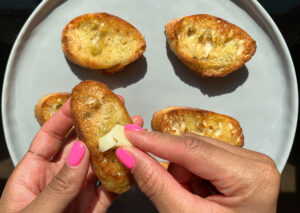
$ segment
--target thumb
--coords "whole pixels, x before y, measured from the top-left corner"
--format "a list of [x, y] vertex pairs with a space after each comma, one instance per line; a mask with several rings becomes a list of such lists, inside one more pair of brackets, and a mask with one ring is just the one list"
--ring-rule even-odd
[[194, 196], [186, 190], [168, 173], [166, 169], [162, 166], [153, 158], [147, 154], [136, 148], [117, 148], [116, 154], [121, 163], [125, 166], [130, 170], [138, 185], [141, 191], [151, 200], [158, 210], [160, 212], [185, 212], [189, 206], [193, 206], [193, 202], [195, 201]]
[[42, 208], [42, 212], [62, 212], [79, 193], [86, 178], [89, 167], [89, 153], [84, 143], [83, 142], [75, 141], [72, 147], [67, 160], [61, 169], [35, 200], [25, 209], [25, 212], [40, 212]]

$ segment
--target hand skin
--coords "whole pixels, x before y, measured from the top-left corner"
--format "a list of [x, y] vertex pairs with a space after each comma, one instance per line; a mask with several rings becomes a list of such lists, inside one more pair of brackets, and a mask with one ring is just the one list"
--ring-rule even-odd
[[[277, 201], [279, 193], [280, 179], [280, 175], [273, 160], [267, 156], [259, 153], [238, 147], [233, 146], [217, 140], [192, 134], [187, 134], [183, 136], [176, 136], [164, 134], [156, 132], [126, 130], [125, 133], [127, 138], [131, 141], [135, 148], [126, 148], [129, 153], [134, 157], [135, 163], [131, 171], [138, 185], [143, 193], [148, 196], [160, 212], [168, 213], [181, 212], [204, 212], [208, 213], [212, 212], [271, 213], [276, 212]], [[149, 152], [157, 156], [172, 162], [167, 171], [154, 159], [144, 152]], [[206, 187], [210, 185], [214, 187]]]
[[[54, 116], [45, 123], [35, 137], [30, 146], [30, 150], [49, 157], [54, 155], [59, 151], [58, 155], [53, 162], [28, 152], [19, 163], [8, 180], [1, 197], [0, 204], [1, 212], [83, 212], [105, 212], [117, 195], [108, 192], [101, 186], [95, 190], [95, 185], [98, 179], [94, 174], [89, 163], [90, 162], [88, 149], [86, 148], [85, 154], [78, 166], [71, 166], [66, 162], [76, 134], [60, 149], [61, 143], [65, 136], [71, 128], [73, 124], [70, 107], [70, 101], [67, 101]], [[143, 126], [143, 119], [139, 116], [135, 116], [131, 118], [135, 124]]]

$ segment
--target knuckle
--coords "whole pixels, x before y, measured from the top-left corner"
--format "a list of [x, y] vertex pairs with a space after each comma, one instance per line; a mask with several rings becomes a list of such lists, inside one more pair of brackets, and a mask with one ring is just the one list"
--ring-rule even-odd
[[280, 189], [280, 174], [276, 167], [274, 167], [268, 164], [266, 164], [264, 168], [264, 174], [263, 176], [262, 185], [264, 185], [264, 194], [269, 194], [270, 196], [271, 194], [270, 199], [275, 200], [279, 193]]
[[267, 155], [259, 152], [247, 150], [248, 153], [252, 154], [255, 158], [257, 160], [265, 164], [267, 164], [275, 168], [277, 168], [277, 167], [273, 159]]
[[263, 162], [259, 162], [254, 166], [259, 169], [257, 169], [255, 175], [255, 180], [260, 182], [261, 185], [264, 185], [264, 188], [269, 190], [279, 190], [280, 182], [280, 174], [276, 166], [273, 165], [269, 163]]
[[199, 150], [197, 149], [201, 148], [202, 144], [203, 144], [200, 140], [193, 138], [188, 137], [184, 137], [185, 141], [184, 139], [184, 145], [185, 149], [188, 153], [192, 153], [196, 151], [194, 150]]
[[72, 175], [64, 170], [61, 170], [57, 175], [53, 177], [52, 181], [50, 182], [49, 187], [50, 191], [51, 191], [57, 194], [68, 194], [72, 193], [76, 191], [75, 188], [74, 189], [71, 179], [72, 181]]
[[260, 161], [253, 161], [253, 163], [249, 164], [242, 173], [240, 172], [234, 174], [235, 177], [238, 177], [235, 182], [237, 188], [240, 195], [237, 202], [245, 202], [251, 198], [255, 197], [258, 199], [262, 199], [266, 197], [264, 196], [269, 196], [269, 199], [275, 199], [279, 192], [280, 184], [280, 174], [276, 167], [264, 162]]
[[266, 164], [264, 170], [266, 179], [269, 181], [273, 184], [280, 184], [280, 174], [275, 164], [275, 166], [274, 166], [270, 164]]
[[161, 192], [161, 188], [159, 182], [159, 178], [157, 174], [153, 169], [148, 166], [144, 168], [143, 175], [144, 173], [143, 178], [141, 178], [138, 184], [141, 191], [145, 193], [149, 199], [153, 200], [156, 196], [158, 194]]
[[152, 141], [157, 144], [164, 143], [166, 141], [170, 140], [174, 140], [174, 137], [178, 137], [179, 136], [175, 136], [170, 134], [164, 134], [160, 132], [156, 131], [148, 131], [147, 133], [146, 131], [147, 139]]
[[165, 136], [165, 135], [159, 132], [155, 131], [150, 131], [146, 134], [150, 135], [148, 136], [154, 140], [158, 141], [163, 140], [163, 139]]
[[139, 185], [140, 189], [144, 192], [148, 192], [152, 187], [153, 185], [154, 187], [157, 181], [153, 170], [149, 168], [147, 170], [146, 167], [144, 172], [143, 170], [143, 177], [139, 183]]
[[266, 155], [262, 155], [262, 159], [265, 163], [270, 165], [272, 167], [277, 168], [275, 163], [273, 159]]

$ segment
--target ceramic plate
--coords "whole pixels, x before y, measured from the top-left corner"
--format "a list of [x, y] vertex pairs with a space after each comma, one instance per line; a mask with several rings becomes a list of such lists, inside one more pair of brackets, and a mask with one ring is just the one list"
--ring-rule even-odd
[[[153, 113], [168, 106], [184, 106], [195, 107], [213, 111], [231, 116], [237, 119], [242, 126], [245, 138], [245, 148], [264, 153], [274, 159], [280, 171], [282, 171], [289, 155], [295, 133], [298, 109], [298, 97], [295, 73], [291, 58], [284, 40], [278, 29], [267, 13], [256, 1], [232, 0], [191, 0], [187, 1], [183, 0], [84, 0], [45, 0], [36, 9], [25, 24], [16, 41], [10, 56], [5, 75], [2, 104], [3, 123], [7, 145], [13, 162], [17, 164], [27, 150], [34, 136], [38, 131], [40, 127], [34, 116], [34, 107], [41, 97], [52, 92], [69, 91], [78, 83], [83, 80], [90, 79], [101, 81], [106, 84], [118, 94], [124, 96], [127, 109], [131, 115], [139, 114], [144, 117], [146, 128], [151, 128], [150, 124]], [[167, 44], [164, 32], [164, 25], [174, 18], [187, 15], [203, 13], [214, 15], [233, 23], [247, 31], [257, 41], [257, 50], [253, 58], [238, 71], [224, 78], [210, 79], [204, 79], [185, 67], [170, 50]], [[134, 25], [146, 38], [147, 48], [143, 57], [127, 67], [124, 71], [111, 76], [106, 76], [98, 72], [81, 68], [67, 61], [61, 49], [61, 32], [65, 25], [76, 16], [92, 12], [106, 12], [119, 16]]]

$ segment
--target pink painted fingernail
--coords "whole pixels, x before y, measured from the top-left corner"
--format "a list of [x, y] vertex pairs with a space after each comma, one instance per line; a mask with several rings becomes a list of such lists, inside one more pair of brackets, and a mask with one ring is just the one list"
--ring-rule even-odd
[[123, 104], [125, 105], [125, 101], [123, 97], [121, 95], [117, 95]]
[[126, 168], [130, 170], [134, 167], [135, 163], [135, 160], [131, 154], [123, 148], [118, 148], [116, 151], [116, 155], [117, 157], [120, 161]]
[[77, 141], [75, 141], [70, 152], [69, 156], [67, 161], [69, 165], [74, 166], [78, 166], [81, 161], [83, 158], [85, 154], [86, 150], [85, 146], [81, 143]]
[[139, 126], [135, 124], [126, 124], [124, 127], [125, 130], [138, 131], [140, 131], [144, 129]]

